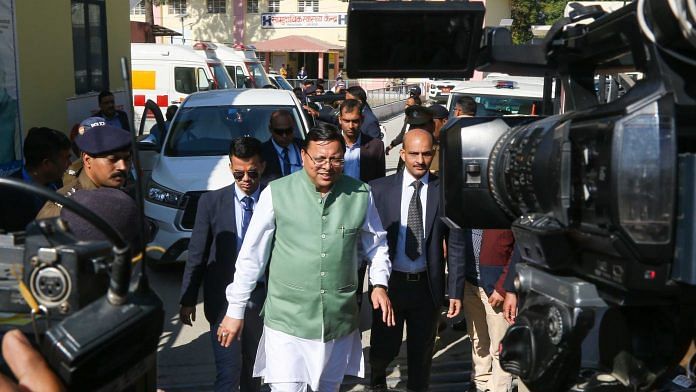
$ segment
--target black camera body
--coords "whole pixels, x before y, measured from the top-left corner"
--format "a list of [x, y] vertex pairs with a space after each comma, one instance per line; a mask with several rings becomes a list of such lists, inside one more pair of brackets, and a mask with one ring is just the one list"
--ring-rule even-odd
[[[547, 78], [543, 108], [550, 108], [551, 77], [555, 79], [561, 114], [544, 113], [548, 117], [453, 118], [441, 129], [440, 160], [445, 220], [453, 228], [512, 229], [523, 263], [519, 265], [516, 285], [520, 303], [517, 320], [504, 337], [500, 358], [503, 368], [519, 377], [533, 391], [588, 390], [652, 390], [667, 378], [696, 334], [696, 201], [696, 36], [692, 28], [696, 23], [685, 0], [638, 0], [608, 15], [598, 6], [575, 6], [570, 15], [556, 23], [542, 41], [513, 46], [510, 32], [503, 28], [476, 31], [482, 5], [478, 2], [447, 2], [435, 12], [422, 2], [351, 2], [348, 18], [347, 71], [350, 76], [453, 76], [455, 68], [467, 78], [475, 70]], [[381, 38], [370, 26], [381, 17], [395, 20], [379, 28], [399, 32], [399, 24], [408, 19], [409, 31], [393, 36], [428, 36], [428, 28], [416, 32], [413, 26], [448, 26], [449, 36], [426, 43], [430, 57], [401, 58], [395, 38]], [[639, 71], [645, 76], [618, 98], [602, 102], [605, 75]], [[455, 62], [449, 64], [436, 54], [444, 50], [454, 53]], [[593, 17], [590, 24], [575, 23]]]
[[78, 242], [59, 218], [32, 222], [25, 232], [0, 234], [0, 270], [3, 274], [0, 284], [0, 311], [16, 313], [29, 313], [31, 309], [19, 292], [18, 282], [13, 272], [18, 275], [41, 307], [43, 313], [51, 321], [58, 321], [74, 313], [103, 295], [108, 288], [109, 280], [107, 272], [108, 266], [112, 260], [111, 246], [107, 241]]

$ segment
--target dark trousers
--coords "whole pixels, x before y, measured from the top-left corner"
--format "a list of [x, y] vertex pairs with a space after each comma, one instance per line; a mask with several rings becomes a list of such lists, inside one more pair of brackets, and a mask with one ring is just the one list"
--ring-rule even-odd
[[407, 387], [409, 391], [428, 391], [433, 351], [440, 308], [434, 304], [425, 272], [418, 274], [409, 274], [393, 271], [389, 281], [389, 297], [395, 313], [396, 326], [388, 327], [383, 323], [381, 310], [373, 311], [373, 318], [370, 343], [371, 385], [374, 387], [386, 384], [386, 368], [399, 353], [402, 340], [404, 323], [407, 327], [407, 354], [408, 374]]
[[217, 333], [220, 323], [211, 324], [211, 338], [216, 367], [215, 392], [238, 390], [242, 392], [259, 392], [261, 387], [261, 378], [253, 378], [253, 369], [259, 342], [263, 331], [263, 320], [260, 314], [266, 295], [266, 286], [260, 283], [252, 293], [246, 308], [241, 340], [233, 340], [232, 344], [226, 348], [220, 345], [217, 339]]

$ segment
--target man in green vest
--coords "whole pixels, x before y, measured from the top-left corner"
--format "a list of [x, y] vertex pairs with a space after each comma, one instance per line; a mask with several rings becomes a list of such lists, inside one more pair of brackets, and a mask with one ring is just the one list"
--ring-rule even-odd
[[337, 128], [328, 124], [321, 124], [311, 129], [307, 136], [306, 145], [302, 150], [303, 170], [271, 182], [261, 194], [237, 260], [234, 281], [227, 288], [228, 311], [218, 331], [218, 339], [223, 346], [228, 346], [239, 334], [244, 325], [244, 309], [253, 289], [269, 263], [268, 292], [264, 308], [264, 329], [257, 353], [254, 376], [262, 376], [272, 391], [306, 391], [308, 385], [315, 391], [337, 391], [345, 374], [363, 377], [364, 368], [358, 323], [359, 319], [356, 297], [358, 262], [357, 250], [359, 242], [370, 264], [370, 282], [374, 288], [371, 297], [374, 309], [380, 309], [383, 323], [394, 326], [394, 314], [386, 292], [391, 268], [386, 237], [368, 185], [343, 174], [345, 142]]

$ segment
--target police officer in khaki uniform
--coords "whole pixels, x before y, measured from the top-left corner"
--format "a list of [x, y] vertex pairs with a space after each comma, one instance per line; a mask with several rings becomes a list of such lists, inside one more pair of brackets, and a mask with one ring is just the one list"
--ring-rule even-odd
[[445, 107], [439, 104], [433, 104], [429, 108], [433, 115], [434, 130], [433, 135], [435, 142], [433, 146], [435, 152], [432, 163], [430, 168], [430, 172], [438, 176], [440, 165], [440, 159], [439, 155], [440, 145], [440, 131], [444, 124], [448, 121], [449, 113]]
[[[76, 180], [64, 186], [57, 191], [61, 194], [69, 197], [80, 189], [93, 189], [101, 187], [122, 188], [126, 183], [131, 157], [130, 149], [131, 145], [131, 136], [129, 132], [109, 125], [99, 125], [88, 129], [82, 128], [75, 142], [80, 149], [83, 168], [80, 172]], [[37, 219], [53, 218], [59, 216], [62, 206], [49, 200], [38, 213]]]
[[[64, 186], [71, 185], [77, 178], [81, 172], [83, 165], [81, 156], [79, 149], [74, 144], [73, 148], [73, 152], [79, 157], [73, 161], [63, 175], [62, 180]], [[93, 127], [106, 125], [106, 121], [100, 117], [89, 117], [80, 123], [77, 130], [77, 137], [84, 134], [85, 131]]]

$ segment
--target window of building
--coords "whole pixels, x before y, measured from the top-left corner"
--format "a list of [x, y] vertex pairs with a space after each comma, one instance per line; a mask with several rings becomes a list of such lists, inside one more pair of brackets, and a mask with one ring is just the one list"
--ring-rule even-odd
[[319, 12], [319, 0], [298, 0], [298, 12]]
[[185, 15], [187, 10], [187, 1], [185, 0], [168, 0], [167, 2], [169, 6], [168, 10], [169, 14], [180, 15]]
[[139, 1], [134, 7], [131, 8], [131, 15], [145, 15], [145, 9], [144, 0]]
[[226, 0], [207, 0], [207, 7], [208, 13], [213, 14], [219, 14], [226, 13]]
[[281, 12], [280, 11], [280, 0], [269, 0], [268, 7], [268, 12], [275, 13]]
[[81, 94], [109, 89], [109, 81], [105, 1], [101, 0], [71, 0], [71, 7], [73, 48], [75, 87], [75, 94]]
[[259, 0], [247, 0], [247, 13], [258, 13], [259, 11]]

